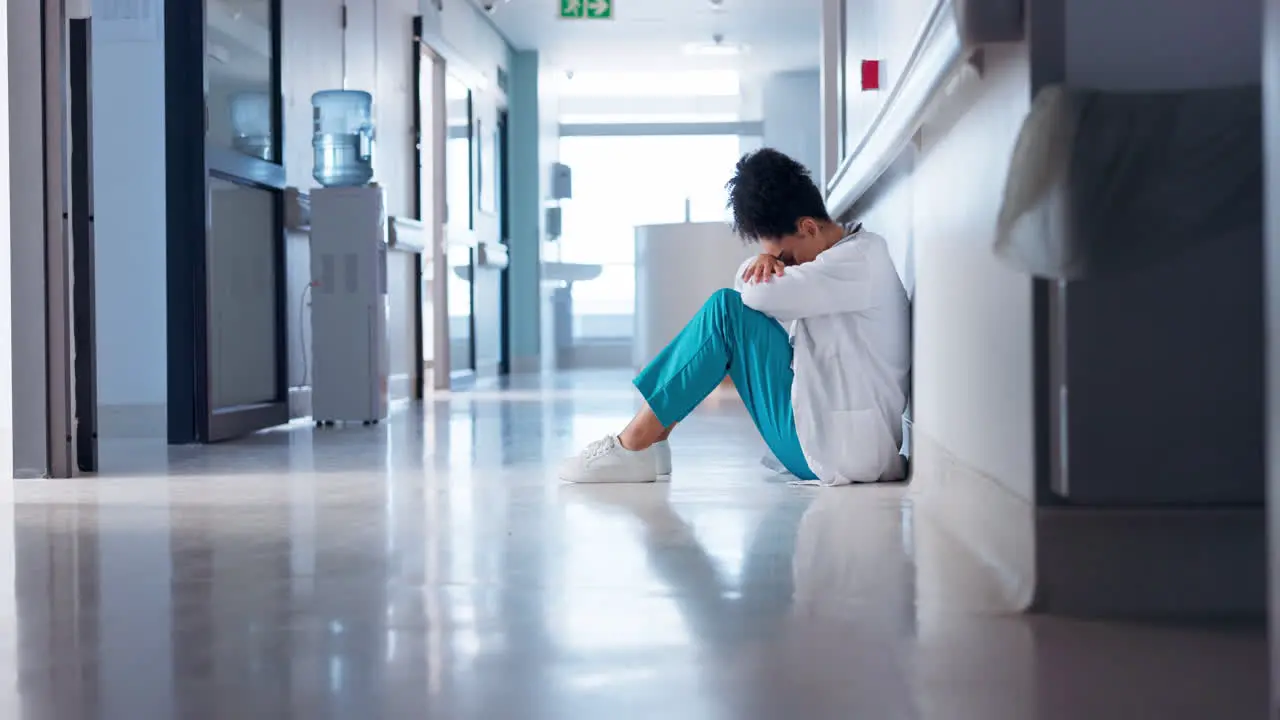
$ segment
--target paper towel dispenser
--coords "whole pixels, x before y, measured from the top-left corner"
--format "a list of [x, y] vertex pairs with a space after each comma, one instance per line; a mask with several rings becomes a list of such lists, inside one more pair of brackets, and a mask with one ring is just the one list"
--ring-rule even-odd
[[551, 169], [551, 199], [556, 200], [564, 200], [571, 199], [572, 195], [572, 172], [570, 167], [564, 164], [557, 162], [552, 164]]
[[562, 211], [560, 207], [552, 206], [545, 209], [545, 231], [547, 241], [553, 241], [559, 239], [562, 232]]

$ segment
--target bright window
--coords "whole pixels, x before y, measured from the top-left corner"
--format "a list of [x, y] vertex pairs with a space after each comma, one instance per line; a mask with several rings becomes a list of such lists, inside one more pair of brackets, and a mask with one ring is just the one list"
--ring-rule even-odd
[[[560, 161], [572, 167], [574, 198], [564, 204], [562, 236], [556, 249], [561, 261], [603, 265], [603, 271], [598, 279], [573, 285], [575, 325], [585, 337], [629, 337], [634, 307], [634, 229], [637, 225], [684, 222], [686, 215], [694, 222], [727, 220], [725, 186], [740, 155], [741, 139], [736, 135], [700, 136], [561, 137]], [[579, 322], [584, 316], [612, 316], [613, 322]]]
[[737, 112], [715, 113], [698, 112], [678, 113], [623, 113], [613, 112], [587, 113], [560, 114], [559, 121], [562, 125], [585, 124], [622, 124], [633, 123], [637, 124], [714, 123], [733, 123], [741, 121], [741, 114]]

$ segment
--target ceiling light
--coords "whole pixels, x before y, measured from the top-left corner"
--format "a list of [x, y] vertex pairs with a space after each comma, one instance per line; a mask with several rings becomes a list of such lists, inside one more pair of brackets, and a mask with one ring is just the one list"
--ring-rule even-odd
[[748, 50], [747, 46], [736, 43], [712, 42], [702, 42], [684, 44], [683, 50], [686, 55], [703, 56], [713, 56], [724, 57], [745, 54]]

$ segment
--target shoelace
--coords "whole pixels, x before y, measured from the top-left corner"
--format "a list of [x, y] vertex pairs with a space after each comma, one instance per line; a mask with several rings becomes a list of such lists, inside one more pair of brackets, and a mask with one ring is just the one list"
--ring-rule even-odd
[[584, 452], [585, 458], [588, 462], [594, 460], [609, 453], [616, 446], [616, 438], [613, 436], [608, 436], [588, 445]]

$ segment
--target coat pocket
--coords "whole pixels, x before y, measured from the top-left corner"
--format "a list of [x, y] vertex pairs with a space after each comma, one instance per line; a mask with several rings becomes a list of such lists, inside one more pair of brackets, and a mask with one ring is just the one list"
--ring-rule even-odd
[[869, 410], [846, 410], [830, 412], [829, 438], [836, 472], [845, 483], [862, 483], [878, 481], [887, 468], [889, 446], [893, 442], [887, 435], [878, 411]]

